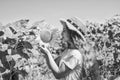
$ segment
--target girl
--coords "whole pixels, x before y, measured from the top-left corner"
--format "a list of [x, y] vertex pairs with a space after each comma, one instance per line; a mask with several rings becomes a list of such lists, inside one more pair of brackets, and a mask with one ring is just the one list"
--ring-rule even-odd
[[46, 57], [48, 64], [54, 75], [57, 79], [62, 80], [81, 80], [81, 73], [83, 58], [82, 54], [80, 53], [74, 42], [74, 40], [76, 37], [76, 36], [81, 38], [81, 40], [85, 41], [85, 39], [81, 32], [78, 30], [66, 20], [63, 19], [61, 20], [60, 21], [63, 26], [63, 30], [61, 36], [62, 34], [62, 40], [65, 44], [65, 50], [54, 60], [49, 50], [45, 47], [41, 47], [41, 51], [45, 54], [46, 54], [47, 57]]

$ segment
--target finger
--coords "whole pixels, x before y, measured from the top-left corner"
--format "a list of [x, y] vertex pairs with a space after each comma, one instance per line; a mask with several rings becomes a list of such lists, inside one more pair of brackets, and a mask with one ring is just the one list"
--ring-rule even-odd
[[40, 51], [43, 53], [45, 53], [44, 49], [40, 48]]
[[44, 50], [44, 48], [42, 47], [39, 48], [42, 50]]

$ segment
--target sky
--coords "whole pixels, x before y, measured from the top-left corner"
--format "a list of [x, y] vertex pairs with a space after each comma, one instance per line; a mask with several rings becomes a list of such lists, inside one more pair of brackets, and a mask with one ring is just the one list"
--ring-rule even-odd
[[47, 23], [51, 24], [57, 27], [59, 27], [61, 26], [60, 21], [59, 23], [60, 18], [66, 18], [64, 19], [70, 18], [75, 16], [78, 17], [84, 22], [88, 20], [88, 21], [97, 22], [103, 22], [107, 19], [111, 18], [112, 17], [116, 14], [120, 14], [120, 0], [0, 0], [0, 22], [4, 25], [8, 23], [14, 22], [21, 19], [30, 19], [30, 24], [34, 23], [35, 21], [39, 21], [44, 19]]

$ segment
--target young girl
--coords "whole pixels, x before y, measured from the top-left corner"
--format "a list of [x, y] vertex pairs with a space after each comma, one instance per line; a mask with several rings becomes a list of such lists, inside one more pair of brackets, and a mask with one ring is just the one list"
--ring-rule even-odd
[[57, 79], [62, 80], [81, 80], [81, 73], [83, 58], [82, 54], [80, 53], [78, 49], [74, 43], [74, 40], [73, 40], [76, 36], [81, 38], [81, 40], [85, 41], [85, 39], [81, 32], [79, 31], [72, 25], [66, 20], [60, 20], [60, 21], [63, 26], [63, 30], [61, 36], [62, 34], [62, 40], [65, 44], [65, 50], [61, 53], [62, 54], [58, 56], [60, 57], [56, 57], [58, 58], [54, 60], [50, 52], [46, 47], [42, 47], [41, 50], [44, 54], [46, 54], [47, 57], [46, 57], [48, 64], [54, 75]]

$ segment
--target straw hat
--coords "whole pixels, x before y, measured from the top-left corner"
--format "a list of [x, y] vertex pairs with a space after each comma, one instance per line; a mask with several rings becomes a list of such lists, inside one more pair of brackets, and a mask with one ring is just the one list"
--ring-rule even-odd
[[84, 35], [85, 35], [88, 30], [88, 29], [85, 25], [85, 24], [82, 20], [77, 17], [73, 17], [66, 20], [75, 27]]
[[60, 19], [60, 21], [63, 26], [63, 27], [67, 27], [68, 29], [76, 32], [81, 38], [85, 43], [86, 41], [86, 40], [84, 36], [81, 31], [80, 31], [68, 21], [65, 19]]

